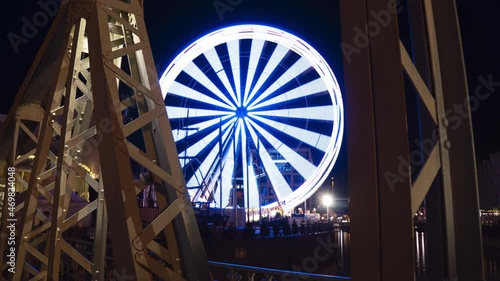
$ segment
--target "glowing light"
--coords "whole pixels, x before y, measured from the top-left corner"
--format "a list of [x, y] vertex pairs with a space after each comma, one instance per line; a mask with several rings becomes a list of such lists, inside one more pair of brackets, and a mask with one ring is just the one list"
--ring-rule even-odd
[[249, 110], [257, 109], [265, 106], [269, 106], [277, 104], [283, 102], [292, 101], [298, 98], [301, 98], [318, 93], [327, 91], [326, 85], [322, 82], [321, 78], [317, 78], [317, 79], [293, 89], [289, 91], [267, 100], [259, 103], [255, 103], [248, 107]]
[[252, 40], [252, 44], [249, 62], [248, 71], [245, 90], [245, 95], [243, 96], [247, 97], [249, 94], [250, 89], [255, 73], [262, 51], [264, 45], [264, 41], [256, 39], [257, 40]]
[[189, 117], [193, 118], [194, 117], [207, 117], [216, 116], [216, 117], [228, 115], [232, 115], [235, 113], [225, 111], [215, 110], [192, 109], [176, 107], [173, 107], [167, 106], [168, 115], [170, 119], [188, 118], [188, 111], [189, 113]]
[[[187, 150], [179, 151], [179, 154], [184, 156], [193, 157], [199, 154], [208, 144], [214, 140], [215, 140], [218, 135], [218, 131], [213, 131], [213, 132], [200, 140], [192, 145]], [[231, 123], [227, 122], [222, 128], [223, 131], [227, 129]]]
[[77, 164], [84, 169], [89, 175], [91, 178], [96, 179], [97, 177], [97, 175], [91, 171], [90, 167], [87, 166], [87, 165], [80, 163]]
[[235, 108], [233, 107], [209, 97], [191, 88], [179, 83], [175, 81], [169, 89], [170, 93], [187, 98], [201, 102], [214, 105], [215, 106], [223, 107], [231, 110], [231, 109]]
[[291, 80], [295, 78], [306, 70], [311, 67], [311, 64], [303, 57], [298, 61], [281, 76], [268, 88], [253, 101], [251, 102], [250, 106], [259, 102], [267, 97], [282, 86], [289, 82]]
[[218, 97], [229, 105], [232, 105], [233, 108], [235, 108], [226, 96], [213, 84], [210, 80], [194, 63], [190, 63], [184, 70], [189, 75], [196, 80], [213, 93], [217, 95]]
[[322, 120], [327, 121], [333, 121], [334, 119], [335, 113], [331, 106], [315, 106], [317, 107], [297, 108], [290, 109], [270, 110], [262, 111], [249, 113], [248, 114], [269, 116], [284, 117], [302, 119]]
[[326, 205], [324, 206], [329, 207], [333, 205], [333, 197], [331, 195], [327, 194], [325, 194], [324, 196], [323, 194], [322, 201], [323, 205]]
[[250, 124], [275, 148], [285, 159], [289, 163], [296, 168], [300, 175], [305, 178], [309, 178], [313, 172], [316, 167], [291, 148], [285, 145], [278, 139], [250, 120]]
[[[343, 109], [341, 92], [333, 72], [323, 58], [310, 45], [294, 35], [275, 28], [259, 25], [239, 25], [221, 29], [208, 34], [197, 40], [176, 57], [161, 76], [160, 83], [164, 97], [174, 95], [180, 98], [171, 99], [167, 107], [167, 114], [170, 118], [179, 155], [200, 159], [186, 178], [192, 200], [213, 200], [212, 205], [226, 207], [233, 181], [238, 178], [239, 184], [248, 185], [245, 189], [245, 201], [249, 201], [247, 209], [259, 207], [259, 178], [263, 175], [268, 178], [278, 202], [262, 205], [263, 215], [268, 211], [281, 210], [285, 213], [299, 204], [316, 192], [328, 176], [338, 156], [343, 135]], [[305, 179], [301, 186], [293, 186], [280, 169], [285, 163]], [[315, 153], [314, 157], [301, 155], [298, 148]], [[250, 53], [243, 53], [244, 40], [250, 44]], [[218, 183], [221, 176], [225, 187], [220, 190]], [[186, 170], [186, 159], [180, 165]]]
[[278, 45], [274, 51], [271, 57], [261, 75], [255, 85], [251, 93], [246, 97], [245, 98], [244, 106], [247, 106], [249, 101], [252, 99], [264, 83], [269, 77], [273, 71], [285, 56], [289, 50], [289, 49], [284, 46], [280, 45]]
[[239, 41], [234, 40], [236, 41], [231, 41], [227, 43], [230, 59], [230, 60], [234, 82], [236, 90], [236, 101], [237, 105], [241, 106], [240, 97], [241, 99], [241, 94], [240, 73], [240, 69], [239, 48]]
[[227, 75], [223, 67], [219, 57], [215, 49], [213, 48], [207, 50], [204, 54], [207, 59], [211, 65], [213, 69], [217, 74], [219, 78], [225, 87], [225, 88], [230, 94], [234, 103], [237, 104], [237, 99], [228, 79]]
[[330, 141], [330, 137], [329, 136], [310, 131], [290, 125], [280, 122], [275, 121], [271, 119], [265, 118], [258, 116], [252, 116], [257, 120], [261, 121], [264, 124], [271, 126], [277, 130], [283, 132], [289, 136], [295, 138], [316, 148], [324, 152], [325, 152], [327, 148]]
[[[286, 198], [286, 196], [290, 195], [292, 191], [289, 185], [286, 181], [281, 173], [274, 163], [267, 150], [262, 146], [258, 152], [259, 153], [268, 176], [271, 183], [278, 198]], [[257, 135], [254, 129], [251, 127], [250, 131], [251, 137], [254, 143], [257, 143]]]

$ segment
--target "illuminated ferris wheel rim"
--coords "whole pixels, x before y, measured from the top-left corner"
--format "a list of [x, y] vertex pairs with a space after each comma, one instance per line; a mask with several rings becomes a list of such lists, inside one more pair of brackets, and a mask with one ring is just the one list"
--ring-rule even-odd
[[342, 98], [340, 88], [333, 72], [321, 55], [311, 46], [306, 42], [292, 34], [286, 32], [272, 27], [262, 25], [250, 24], [233, 26], [220, 29], [206, 35], [197, 40], [186, 48], [171, 62], [162, 75], [160, 79], [160, 84], [164, 98], [166, 97], [168, 85], [171, 85], [177, 76], [190, 62], [210, 48], [225, 43], [229, 41], [245, 39], [259, 39], [276, 43], [284, 46], [295, 52], [299, 55], [306, 58], [318, 72], [325, 83], [329, 91], [333, 92], [338, 104], [342, 106]]
[[334, 165], [338, 156], [343, 135], [343, 108], [341, 92], [334, 74], [331, 69], [319, 53], [312, 47], [301, 39], [289, 33], [279, 29], [262, 25], [252, 25], [248, 24], [228, 27], [212, 32], [200, 38], [190, 45], [178, 55], [166, 69], [159, 82], [165, 99], [169, 89], [181, 72], [198, 57], [216, 46], [227, 43], [231, 41], [238, 41], [243, 39], [260, 40], [267, 42], [271, 42], [285, 47], [299, 55], [301, 58], [305, 58], [315, 70], [325, 85], [332, 101], [333, 121], [333, 127], [329, 144], [324, 156], [310, 177], [308, 177], [302, 185], [290, 194], [283, 198], [279, 198], [277, 202], [272, 203], [262, 206], [263, 209], [277, 207], [280, 202], [285, 202], [284, 209], [290, 209], [295, 207], [314, 194], [328, 176]]

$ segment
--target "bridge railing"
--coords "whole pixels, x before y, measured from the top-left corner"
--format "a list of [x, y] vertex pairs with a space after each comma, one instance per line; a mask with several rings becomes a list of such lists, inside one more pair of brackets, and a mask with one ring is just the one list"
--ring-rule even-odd
[[350, 280], [350, 277], [336, 276], [331, 276], [301, 272], [273, 269], [228, 263], [209, 261], [214, 280], [221, 281], [341, 281]]

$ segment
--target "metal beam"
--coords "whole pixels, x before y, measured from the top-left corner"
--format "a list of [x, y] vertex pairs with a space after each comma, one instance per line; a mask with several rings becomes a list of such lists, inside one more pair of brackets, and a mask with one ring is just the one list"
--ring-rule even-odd
[[456, 128], [447, 127], [447, 133], [449, 142], [449, 165], [451, 180], [453, 206], [452, 213], [454, 220], [455, 239], [454, 243], [456, 258], [456, 269], [458, 280], [484, 280], [482, 243], [477, 182], [476, 163], [471, 120], [471, 112], [462, 48], [456, 5], [454, 0], [433, 0], [432, 9], [435, 27], [436, 47], [439, 52], [439, 63], [441, 67], [441, 74], [443, 93], [443, 112], [454, 112], [457, 106], [461, 106], [465, 115], [461, 125]]
[[[381, 281], [381, 267], [379, 221], [379, 202], [376, 155], [375, 127], [371, 67], [371, 58], [369, 48], [356, 44], [357, 29], [365, 27], [368, 21], [366, 17], [367, 11], [366, 0], [350, 0], [348, 1], [340, 1], [342, 31], [344, 75], [345, 88], [344, 92], [346, 107], [346, 119], [350, 125], [346, 127], [346, 136], [349, 141], [348, 152], [348, 168], [351, 227], [351, 272], [352, 280], [367, 281]], [[355, 47], [358, 52], [352, 53], [347, 48]], [[358, 171], [363, 171], [361, 177]]]

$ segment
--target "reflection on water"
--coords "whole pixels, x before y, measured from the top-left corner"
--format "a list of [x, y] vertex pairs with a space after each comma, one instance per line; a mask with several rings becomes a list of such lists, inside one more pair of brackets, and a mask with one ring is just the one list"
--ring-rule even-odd
[[493, 258], [486, 256], [484, 261], [485, 263], [485, 267], [487, 274], [487, 280], [500, 280], [500, 274], [499, 267], [500, 269], [500, 264], [498, 260], [494, 260]]
[[[416, 265], [416, 273], [419, 280], [425, 280], [426, 274], [426, 237], [425, 232], [421, 232], [415, 231], [415, 243]], [[486, 278], [487, 281], [500, 281], [500, 250], [486, 249], [484, 255], [484, 263]]]
[[340, 270], [349, 268], [348, 267], [348, 259], [349, 257], [347, 253], [348, 253], [350, 245], [350, 233], [341, 229], [335, 231], [336, 239], [336, 241], [338, 241], [339, 250], [339, 254], [338, 263], [337, 265]]
[[416, 264], [416, 274], [418, 275], [425, 276], [426, 270], [426, 261], [425, 263], [426, 257], [425, 253], [426, 245], [426, 238], [424, 232], [419, 232], [415, 231], [415, 242]]

